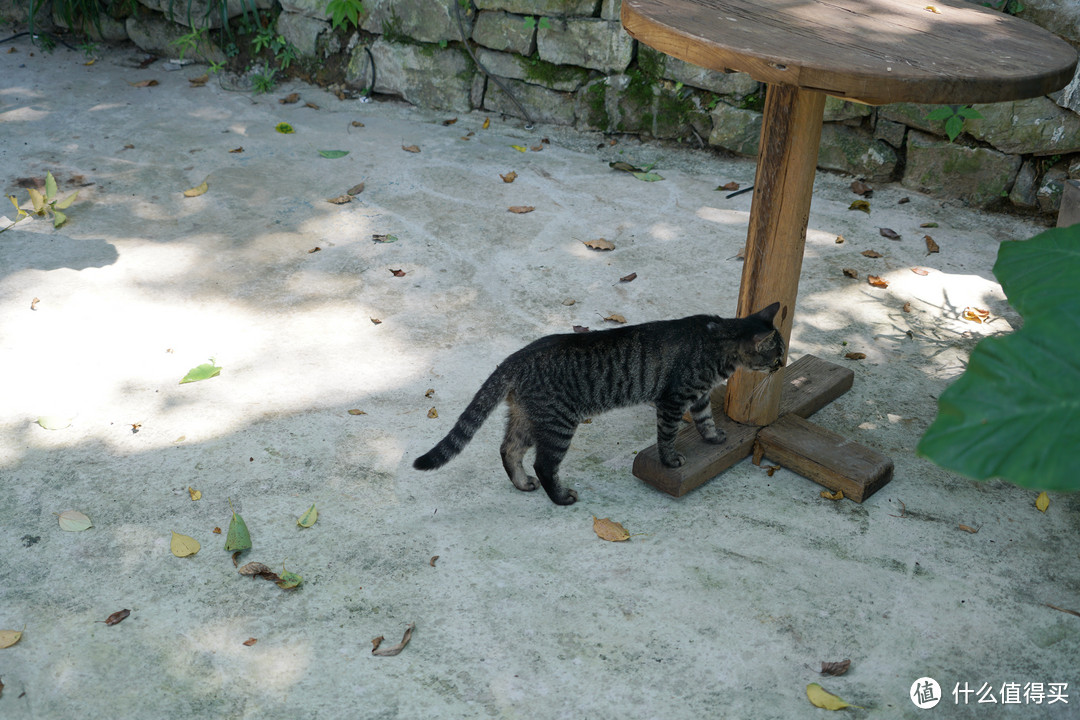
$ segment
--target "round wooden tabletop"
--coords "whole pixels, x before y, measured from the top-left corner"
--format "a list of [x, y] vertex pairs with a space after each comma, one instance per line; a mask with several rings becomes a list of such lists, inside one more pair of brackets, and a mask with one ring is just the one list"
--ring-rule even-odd
[[705, 68], [746, 72], [758, 81], [793, 85], [868, 103], [915, 102], [949, 104], [987, 103], [1039, 96], [1064, 87], [1072, 78], [1078, 55], [1072, 47], [1044, 29], [1011, 16], [961, 0], [622, 0], [622, 22], [629, 35], [664, 53]]

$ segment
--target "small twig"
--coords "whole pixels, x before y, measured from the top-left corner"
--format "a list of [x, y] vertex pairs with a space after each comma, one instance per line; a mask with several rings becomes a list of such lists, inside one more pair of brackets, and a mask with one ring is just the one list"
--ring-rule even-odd
[[906, 506], [903, 501], [896, 501], [901, 505], [902, 511], [900, 515], [889, 514], [892, 517], [903, 518], [907, 518], [908, 516], [906, 512]]
[[1062, 608], [1048, 603], [1044, 603], [1045, 606], [1058, 611], [1080, 617], [1080, 612], [1074, 610]]

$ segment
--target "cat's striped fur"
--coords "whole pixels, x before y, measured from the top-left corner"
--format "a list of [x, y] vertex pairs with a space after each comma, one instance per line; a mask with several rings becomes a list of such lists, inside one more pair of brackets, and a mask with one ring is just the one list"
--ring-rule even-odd
[[675, 451], [674, 440], [682, 416], [688, 409], [702, 438], [713, 443], [723, 442], [723, 434], [714, 427], [709, 392], [738, 368], [772, 372], [782, 365], [787, 349], [772, 322], [780, 306], [778, 302], [748, 317], [736, 320], [701, 314], [676, 320], [653, 322], [590, 333], [551, 335], [539, 339], [506, 358], [486, 380], [448, 434], [434, 448], [414, 461], [414, 467], [423, 471], [440, 467], [460, 452], [499, 403], [505, 399], [509, 406], [509, 418], [501, 450], [504, 468], [518, 490], [536, 490], [536, 479], [526, 473], [522, 461], [527, 449], [536, 446], [535, 473], [552, 501], [563, 506], [577, 500], [577, 492], [560, 484], [558, 469], [581, 420], [614, 408], [649, 402], [656, 405], [658, 452], [663, 465], [680, 467], [685, 458]]

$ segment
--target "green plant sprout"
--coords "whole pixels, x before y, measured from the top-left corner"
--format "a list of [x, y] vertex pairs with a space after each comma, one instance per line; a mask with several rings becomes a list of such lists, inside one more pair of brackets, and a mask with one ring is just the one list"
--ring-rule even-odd
[[538, 21], [536, 17], [528, 16], [523, 21], [524, 28], [530, 30], [534, 28], [547, 29], [551, 29], [551, 25], [549, 19], [546, 17], [540, 17]]
[[982, 119], [981, 115], [972, 106], [948, 105], [936, 108], [925, 117], [926, 120], [934, 122], [945, 121], [945, 131], [951, 143], [962, 131], [965, 120], [972, 119]]
[[359, 26], [359, 17], [363, 10], [362, 4], [361, 0], [330, 0], [326, 8], [326, 12], [330, 15], [331, 19], [332, 29], [336, 30], [343, 25], [347, 31], [349, 22], [355, 28]]
[[179, 51], [179, 59], [183, 60], [188, 52], [192, 52], [196, 51], [205, 38], [208, 28], [202, 27], [200, 28], [192, 28], [190, 32], [185, 34], [170, 42], [170, 45], [176, 46]]
[[254, 74], [251, 79], [252, 83], [252, 89], [255, 94], [263, 94], [271, 92], [276, 87], [277, 81], [277, 69], [264, 66], [261, 71]]
[[35, 188], [27, 188], [33, 207], [33, 213], [41, 217], [51, 214], [53, 218], [54, 228], [60, 227], [67, 219], [67, 215], [62, 211], [67, 209], [74, 201], [78, 195], [78, 191], [62, 199], [58, 199], [58, 192], [57, 183], [49, 171], [46, 176], [45, 187], [46, 191], [44, 195]]
[[18, 224], [23, 218], [28, 216], [28, 213], [20, 207], [16, 197], [12, 195], [7, 196], [14, 206], [16, 211], [16, 219], [9, 225], [0, 229], [0, 233], [4, 232]]

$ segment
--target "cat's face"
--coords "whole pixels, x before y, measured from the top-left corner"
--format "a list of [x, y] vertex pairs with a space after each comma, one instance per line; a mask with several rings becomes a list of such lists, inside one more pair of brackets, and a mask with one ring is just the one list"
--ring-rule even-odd
[[780, 307], [779, 302], [773, 304], [745, 319], [756, 327], [751, 336], [744, 344], [742, 351], [742, 365], [748, 369], [761, 372], [774, 372], [782, 366], [786, 352], [785, 344], [779, 332], [772, 323]]

